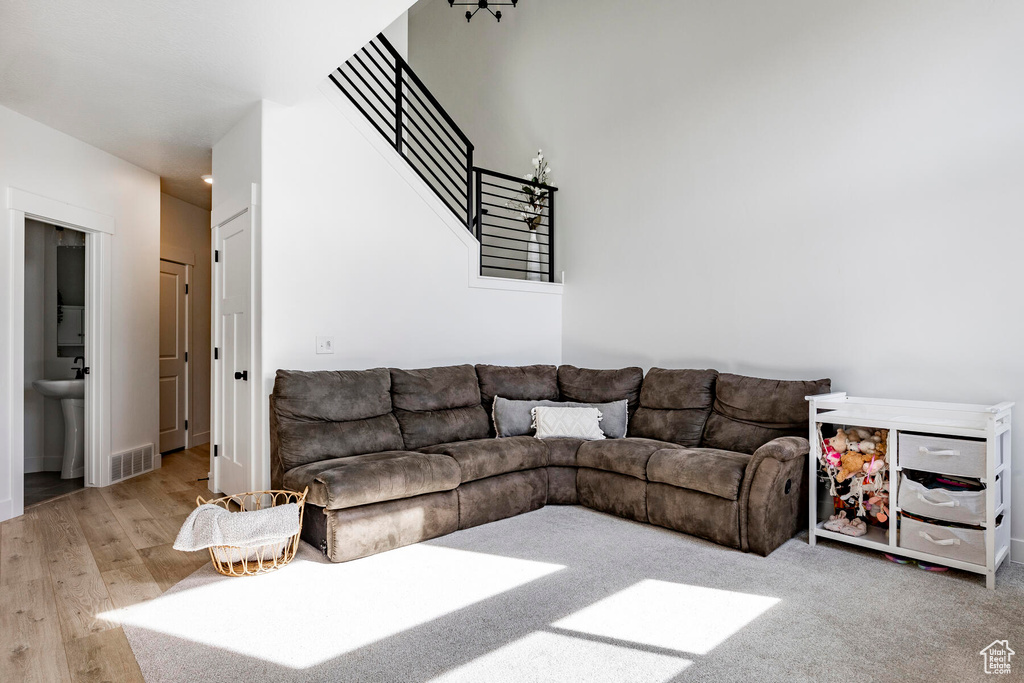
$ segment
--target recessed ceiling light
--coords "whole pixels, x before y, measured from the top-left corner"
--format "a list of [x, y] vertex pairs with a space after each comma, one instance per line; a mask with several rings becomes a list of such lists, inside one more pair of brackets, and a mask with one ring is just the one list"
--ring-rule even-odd
[[214, 181], [212, 175], [208, 174], [205, 174], [201, 176], [202, 180], [206, 182], [208, 184], [212, 185]]

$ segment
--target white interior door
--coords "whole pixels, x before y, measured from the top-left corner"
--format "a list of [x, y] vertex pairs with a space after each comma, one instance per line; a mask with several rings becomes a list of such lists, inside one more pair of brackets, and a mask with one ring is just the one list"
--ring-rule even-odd
[[159, 451], [163, 453], [187, 447], [187, 303], [187, 265], [161, 260], [160, 265], [160, 296], [159, 301], [160, 323], [159, 346], [159, 394], [160, 402], [159, 425]]
[[252, 338], [252, 211], [246, 211], [216, 228], [214, 232], [215, 261], [214, 266], [215, 292], [215, 312], [217, 328], [217, 352], [214, 371], [215, 418], [217, 425], [214, 441], [216, 451], [213, 476], [215, 490], [228, 494], [248, 491], [255, 465], [253, 461], [253, 412], [251, 382], [258, 382], [259, 378], [251, 376]]

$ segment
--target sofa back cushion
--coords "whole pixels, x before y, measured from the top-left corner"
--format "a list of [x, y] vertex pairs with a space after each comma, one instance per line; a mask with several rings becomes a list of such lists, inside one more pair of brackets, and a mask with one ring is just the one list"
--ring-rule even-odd
[[275, 382], [272, 406], [274, 413], [276, 455], [282, 471], [321, 460], [404, 448], [398, 421], [393, 414], [390, 390], [390, 373], [384, 368], [363, 371], [317, 371], [313, 372], [278, 370]]
[[639, 406], [630, 423], [629, 436], [648, 438], [675, 443], [689, 447], [699, 446], [706, 421], [712, 409], [715, 395], [715, 381], [718, 374], [716, 370], [699, 370], [651, 368], [644, 378], [639, 400]]
[[392, 401], [406, 449], [411, 450], [433, 445], [488, 437], [490, 426], [488, 415], [482, 406], [476, 371], [472, 365], [462, 365], [412, 370], [390, 369]]
[[640, 367], [634, 367], [612, 370], [604, 370], [580, 368], [570, 365], [563, 365], [558, 367], [558, 388], [562, 400], [586, 403], [606, 403], [626, 399], [628, 403], [629, 415], [632, 416], [637, 408], [644, 373]]
[[747, 453], [752, 453], [763, 444], [782, 436], [806, 436], [808, 428], [808, 406], [804, 396], [828, 393], [831, 386], [830, 379], [807, 381], [791, 381], [763, 379], [723, 373], [717, 377], [714, 406], [704, 428], [701, 446]]
[[[494, 398], [498, 396], [512, 400], [557, 400], [559, 396], [557, 377], [557, 367], [552, 365], [509, 366], [477, 365], [476, 369], [481, 397], [481, 402], [488, 416], [492, 416]], [[494, 437], [495, 433], [492, 423], [490, 435]]]
[[485, 409], [490, 410], [495, 395], [512, 400], [558, 400], [558, 390], [557, 367], [553, 365], [501, 366], [480, 364], [475, 366], [480, 388], [481, 402]]

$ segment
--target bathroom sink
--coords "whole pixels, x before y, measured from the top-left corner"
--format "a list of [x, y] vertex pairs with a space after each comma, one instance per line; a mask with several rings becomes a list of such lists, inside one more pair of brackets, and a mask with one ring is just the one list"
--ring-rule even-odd
[[85, 379], [66, 379], [64, 380], [37, 380], [32, 383], [35, 390], [44, 396], [49, 398], [68, 399], [80, 399], [84, 398]]

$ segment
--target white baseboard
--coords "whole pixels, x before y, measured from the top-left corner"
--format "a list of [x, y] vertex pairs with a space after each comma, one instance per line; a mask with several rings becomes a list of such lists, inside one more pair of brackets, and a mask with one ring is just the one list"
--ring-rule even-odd
[[1010, 559], [1012, 562], [1024, 564], [1024, 539], [1011, 539], [1010, 552]]
[[209, 443], [210, 441], [210, 431], [190, 435], [190, 448], [193, 447]]

